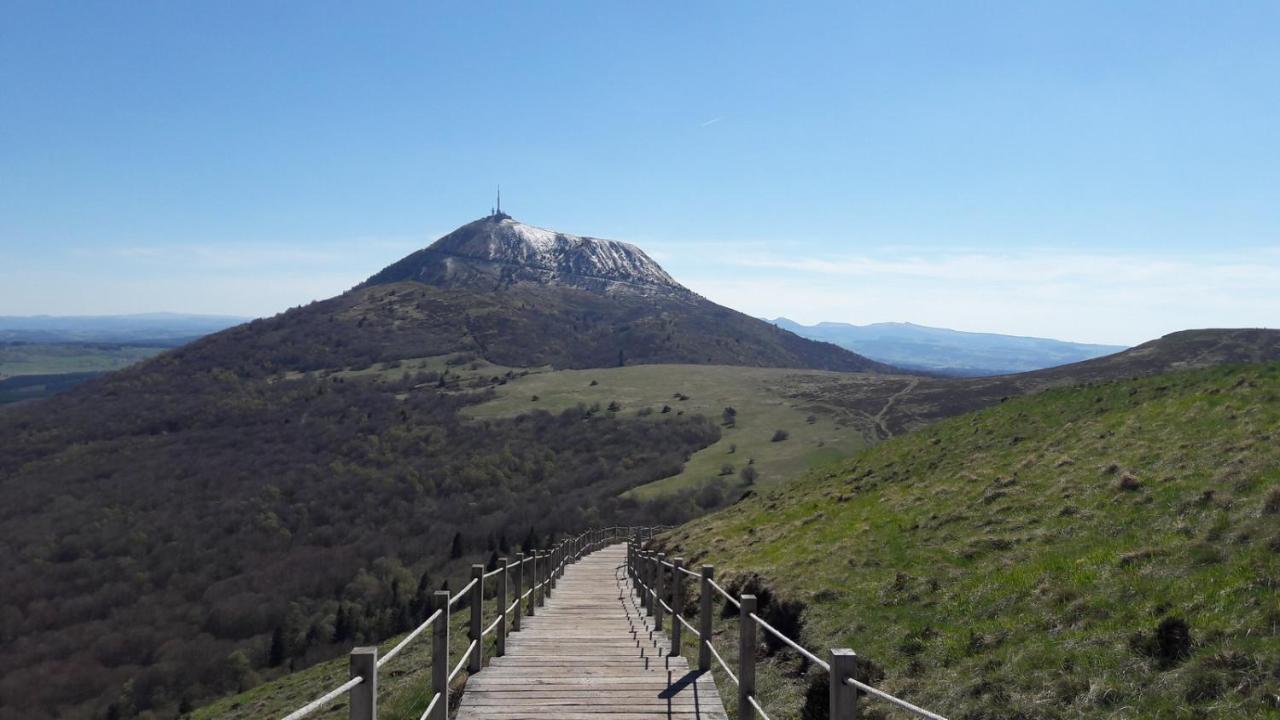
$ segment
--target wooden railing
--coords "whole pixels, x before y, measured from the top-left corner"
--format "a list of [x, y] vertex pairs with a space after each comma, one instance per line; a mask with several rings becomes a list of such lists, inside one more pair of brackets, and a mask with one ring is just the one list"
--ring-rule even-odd
[[[647, 616], [652, 616], [655, 630], [664, 630], [665, 615], [670, 614], [671, 655], [681, 654], [683, 633], [686, 629], [697, 641], [699, 671], [711, 671], [713, 658], [725, 675], [737, 688], [737, 720], [769, 719], [756, 694], [756, 666], [757, 628], [771, 635], [828, 673], [829, 720], [853, 720], [858, 717], [859, 691], [890, 703], [919, 717], [941, 720], [945, 718], [857, 680], [859, 658], [848, 648], [830, 649], [825, 661], [759, 617], [756, 596], [748, 593], [736, 598], [714, 581], [714, 565], [703, 564], [697, 574], [685, 567], [683, 558], [667, 559], [664, 553], [647, 549], [648, 533], [634, 532], [628, 542], [627, 571]], [[737, 674], [733, 671], [711, 642], [713, 631], [713, 598], [717, 594], [738, 610], [739, 625]], [[684, 575], [700, 582], [698, 625], [696, 629], [685, 618]]]
[[[432, 697], [419, 720], [446, 720], [448, 712], [450, 685], [465, 668], [470, 675], [483, 669], [485, 638], [496, 633], [495, 652], [497, 656], [505, 655], [507, 635], [520, 630], [523, 615], [534, 615], [552, 594], [566, 567], [587, 554], [608, 545], [634, 537], [651, 537], [656, 528], [612, 527], [588, 531], [564, 540], [548, 550], [534, 550], [526, 557], [524, 553], [516, 553], [514, 563], [505, 557], [499, 559], [499, 567], [486, 573], [483, 565], [471, 565], [471, 581], [455, 594], [440, 590], [433, 595], [435, 611], [381, 658], [376, 647], [356, 647], [350, 651], [349, 680], [286, 716], [283, 720], [303, 720], [348, 694], [349, 720], [377, 720], [378, 672], [428, 629], [432, 629], [431, 678]], [[449, 648], [451, 619], [454, 606], [469, 598], [468, 646], [451, 668]], [[485, 626], [484, 599], [485, 581], [499, 577], [492, 620]], [[527, 566], [529, 587], [525, 588]]]

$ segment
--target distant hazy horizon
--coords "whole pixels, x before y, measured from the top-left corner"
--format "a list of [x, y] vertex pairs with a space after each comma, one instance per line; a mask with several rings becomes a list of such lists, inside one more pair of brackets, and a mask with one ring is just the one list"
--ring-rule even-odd
[[499, 183], [508, 212], [530, 224], [637, 243], [689, 288], [748, 314], [864, 324], [883, 321], [1127, 345], [1183, 328], [1274, 326], [1280, 315], [1280, 141], [1272, 122], [1280, 113], [1280, 44], [1274, 43], [1280, 4], [1175, 5], [1148, 3], [832, 4], [797, 7], [715, 2], [676, 7], [587, 3], [404, 5], [373, 12], [343, 4], [75, 5], [18, 2], [5, 6], [6, 41], [0, 47], [0, 198], [0, 315], [181, 312], [262, 316], [342, 292], [395, 260], [488, 211]]

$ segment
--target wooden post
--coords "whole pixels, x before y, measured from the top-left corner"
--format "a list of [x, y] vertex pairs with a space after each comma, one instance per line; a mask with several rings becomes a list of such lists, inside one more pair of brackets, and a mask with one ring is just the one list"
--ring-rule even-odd
[[517, 563], [515, 586], [515, 594], [516, 606], [512, 624], [512, 628], [513, 632], [518, 632], [521, 628], [521, 618], [525, 610], [525, 604], [523, 600], [523, 585], [525, 559], [523, 551], [516, 553]]
[[704, 564], [701, 569], [699, 632], [701, 637], [699, 641], [699, 670], [704, 672], [711, 670], [711, 654], [709, 644], [711, 640], [713, 603], [711, 582], [714, 575], [714, 566]]
[[527, 614], [530, 616], [535, 616], [537, 597], [537, 591], [536, 587], [538, 582], [537, 575], [537, 551], [533, 549], [530, 553], [530, 572], [528, 610]]
[[663, 606], [665, 568], [663, 562], [665, 558], [665, 553], [659, 553], [655, 556], [654, 565], [655, 578], [654, 583], [654, 605], [655, 629], [659, 631], [663, 630], [664, 607]]
[[441, 697], [433, 709], [431, 717], [426, 720], [447, 720], [449, 698], [448, 675], [450, 671], [449, 656], [449, 647], [450, 611], [449, 607], [450, 595], [449, 591], [438, 591], [433, 594], [435, 607], [442, 610], [442, 615], [437, 619], [433, 629], [432, 656], [432, 690]]
[[470, 639], [476, 641], [475, 647], [471, 654], [467, 664], [468, 673], [472, 674], [477, 673], [481, 670], [483, 653], [482, 621], [483, 597], [483, 585], [484, 565], [472, 565], [471, 576], [476, 581], [471, 590], [471, 596]]
[[496, 629], [496, 656], [500, 657], [505, 655], [506, 643], [506, 637], [508, 629], [507, 619], [509, 571], [509, 563], [507, 558], [503, 556], [500, 560], [502, 569], [501, 578], [498, 589], [498, 609], [499, 617]]
[[856, 677], [857, 657], [851, 649], [834, 649], [830, 651], [829, 696], [829, 720], [856, 720], [859, 715], [857, 689], [847, 684], [845, 678]]
[[554, 587], [554, 575], [556, 570], [555, 559], [555, 549], [553, 548], [546, 552], [546, 566], [543, 571], [544, 589], [544, 598], [550, 598]]
[[[543, 551], [535, 551], [535, 568], [536, 604], [539, 608], [545, 604], [545, 591], [546, 589], [545, 580], [547, 572], [546, 565], [546, 553]], [[530, 615], [534, 614], [531, 610]]]
[[354, 647], [349, 655], [349, 678], [362, 677], [363, 681], [349, 691], [349, 720], [377, 720], [377, 669], [376, 665], [377, 647]]
[[684, 559], [676, 557], [672, 561], [674, 568], [672, 572], [672, 601], [673, 615], [671, 625], [671, 648], [670, 655], [675, 656], [679, 655], [681, 649], [683, 624], [680, 620], [683, 616], [684, 603], [683, 592], [683, 575], [681, 571], [684, 564]]
[[645, 598], [640, 586], [644, 579], [643, 564], [643, 554], [638, 544], [633, 543], [632, 573], [633, 581], [633, 587], [640, 602], [641, 608], [645, 607]]
[[553, 574], [551, 586], [553, 590], [557, 583], [563, 567], [563, 543], [559, 543], [553, 550]]
[[555, 584], [555, 575], [558, 570], [557, 565], [557, 547], [552, 547], [548, 552], [548, 557], [547, 570], [545, 574], [545, 578], [547, 582], [546, 587], [546, 597], [551, 597]]
[[740, 600], [741, 604], [739, 619], [740, 624], [738, 690], [738, 720], [753, 720], [754, 712], [748, 698], [755, 695], [755, 670], [756, 628], [755, 621], [751, 616], [757, 610], [757, 600], [755, 595], [742, 595]]
[[645, 553], [641, 564], [644, 580], [645, 589], [644, 591], [644, 604], [647, 616], [652, 616], [654, 613], [654, 607], [652, 590], [654, 581], [653, 574], [653, 570], [654, 552]]

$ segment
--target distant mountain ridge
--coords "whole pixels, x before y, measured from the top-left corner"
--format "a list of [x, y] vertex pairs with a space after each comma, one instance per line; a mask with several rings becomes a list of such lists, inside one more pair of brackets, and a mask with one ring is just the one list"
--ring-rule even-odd
[[174, 345], [246, 322], [249, 318], [226, 315], [208, 315], [158, 312], [153, 313], [114, 315], [68, 315], [0, 316], [0, 341], [23, 342], [104, 342], [118, 343], [179, 341], [166, 343]]
[[835, 322], [821, 322], [814, 325], [805, 325], [780, 317], [772, 321], [777, 326], [807, 338], [830, 342], [880, 362], [908, 369], [958, 376], [989, 376], [1038, 370], [1087, 360], [1124, 351], [1127, 346], [1076, 343], [1054, 339], [961, 331], [904, 323], [876, 323], [862, 326]]

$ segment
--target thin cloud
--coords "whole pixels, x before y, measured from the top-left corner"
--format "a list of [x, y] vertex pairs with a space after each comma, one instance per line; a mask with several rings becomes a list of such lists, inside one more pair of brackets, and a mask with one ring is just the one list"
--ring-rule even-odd
[[750, 254], [728, 258], [728, 264], [753, 269], [791, 272], [804, 274], [861, 277], [895, 276], [902, 278], [966, 281], [997, 281], [1031, 279], [1038, 283], [1077, 280], [1126, 282], [1171, 279], [1183, 280], [1197, 275], [1221, 278], [1235, 283], [1272, 282], [1280, 268], [1280, 258], [1255, 252], [1243, 253], [1214, 253], [1179, 255], [1127, 253], [956, 254], [927, 258], [918, 256], [804, 257], [786, 257], [768, 254]]
[[888, 253], [854, 257], [797, 257], [757, 253], [678, 263], [668, 268], [677, 279], [709, 298], [757, 317], [785, 316], [802, 322], [837, 321], [859, 324], [901, 321], [959, 329], [1131, 345], [1177, 330], [1199, 327], [1273, 327], [1280, 316], [1280, 293], [1274, 285], [1280, 274], [1280, 254], [1243, 250], [1210, 253], [1091, 253], [1057, 252], [923, 256]]
[[724, 119], [721, 117], [717, 117], [706, 121], [700, 124], [700, 127], [708, 127], [712, 125], [716, 124], [722, 121]]

